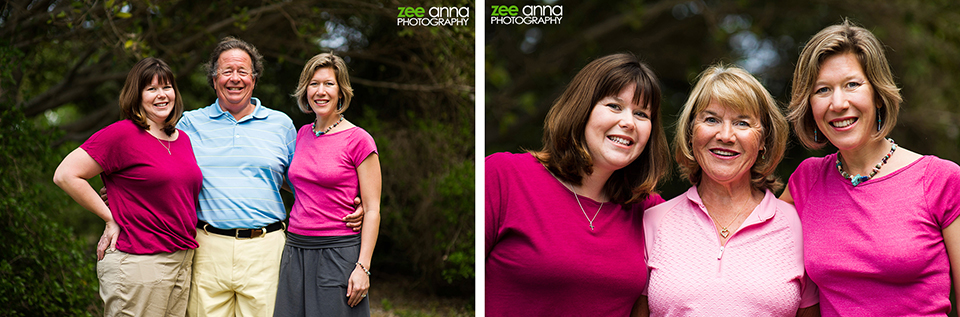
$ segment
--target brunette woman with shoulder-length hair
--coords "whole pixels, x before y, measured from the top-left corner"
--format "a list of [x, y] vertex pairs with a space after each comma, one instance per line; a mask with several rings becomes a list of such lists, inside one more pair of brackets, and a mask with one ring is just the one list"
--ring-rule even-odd
[[[137, 63], [128, 74], [119, 101], [123, 120], [110, 125], [96, 133], [64, 159], [55, 172], [54, 182], [82, 206], [106, 221], [106, 227], [97, 248], [100, 295], [104, 302], [105, 316], [127, 315], [146, 316], [185, 316], [187, 310], [194, 250], [198, 245], [195, 239], [197, 218], [196, 205], [202, 179], [189, 138], [175, 127], [184, 109], [172, 70], [160, 59], [146, 58]], [[87, 181], [99, 173], [110, 194], [109, 208]]]
[[486, 157], [486, 214], [485, 218], [486, 310], [487, 315], [544, 316], [571, 315], [626, 316], [640, 297], [647, 275], [644, 259], [641, 221], [643, 210], [664, 201], [653, 189], [667, 171], [669, 162], [666, 139], [661, 126], [660, 109], [661, 94], [657, 77], [646, 65], [630, 54], [615, 54], [602, 57], [588, 64], [580, 71], [548, 112], [545, 124], [542, 150], [526, 153], [497, 153]]

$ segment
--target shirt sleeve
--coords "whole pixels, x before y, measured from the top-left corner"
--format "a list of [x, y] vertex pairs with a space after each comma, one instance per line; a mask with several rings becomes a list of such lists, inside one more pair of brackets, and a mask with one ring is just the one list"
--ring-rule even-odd
[[645, 210], [665, 202], [665, 201], [660, 195], [655, 193], [651, 193], [643, 203], [642, 206], [643, 210]]
[[186, 133], [191, 134], [192, 134], [196, 132], [196, 128], [194, 126], [192, 121], [190, 120], [191, 116], [187, 113], [185, 112], [181, 117], [177, 125], [177, 128]]
[[121, 128], [124, 122], [118, 122], [102, 129], [94, 134], [80, 146], [83, 149], [97, 162], [103, 170], [104, 174], [108, 175], [120, 170], [123, 168], [122, 163], [129, 161], [123, 157], [127, 152], [123, 150], [123, 147], [117, 145], [123, 144], [124, 132]]
[[288, 157], [284, 165], [284, 173], [286, 176], [286, 169], [288, 169], [294, 155], [295, 150], [296, 146], [296, 140], [298, 132], [292, 122], [288, 119], [284, 125], [286, 129], [286, 132], [284, 136], [284, 140], [286, 145], [286, 149]]
[[485, 219], [484, 223], [485, 227], [485, 258], [489, 257], [490, 252], [498, 240], [498, 234], [501, 223], [501, 187], [500, 170], [502, 167], [502, 154], [496, 153], [485, 158]]
[[788, 187], [795, 206], [799, 209], [798, 201], [803, 199], [802, 196], [809, 191], [807, 191], [807, 187], [809, 186], [811, 175], [810, 171], [817, 165], [814, 162], [816, 158], [808, 158], [801, 162], [790, 176], [788, 182]]
[[[659, 207], [651, 210], [654, 206], [645, 207], [643, 213], [642, 227], [644, 239], [644, 264], [646, 268], [648, 276], [647, 284], [645, 284], [641, 294], [645, 296], [648, 294], [649, 278], [650, 269], [649, 264], [650, 259], [649, 256], [654, 247], [654, 242], [656, 239], [656, 233], [659, 226], [659, 218], [663, 216], [665, 212], [664, 208], [668, 207], [662, 204], [664, 200], [658, 195], [655, 196], [660, 200]], [[649, 202], [655, 202], [659, 200], [653, 199], [653, 195], [644, 202], [644, 206]]]
[[960, 166], [951, 161], [941, 159], [934, 157], [930, 157], [934, 160], [925, 174], [925, 188], [927, 203], [934, 219], [939, 223], [942, 231], [960, 216]]
[[371, 135], [367, 131], [360, 129], [356, 135], [355, 147], [350, 155], [352, 159], [357, 167], [369, 156], [377, 152], [375, 141]]

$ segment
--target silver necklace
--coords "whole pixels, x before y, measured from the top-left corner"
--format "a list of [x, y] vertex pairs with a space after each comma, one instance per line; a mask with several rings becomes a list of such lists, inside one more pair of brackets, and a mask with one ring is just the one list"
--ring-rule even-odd
[[170, 143], [170, 141], [168, 141], [168, 145], [164, 145], [160, 138], [153, 134], [153, 133], [147, 132], [156, 139], [165, 149], [168, 153], [168, 155], [172, 155], [170, 148], [171, 148]]
[[600, 210], [602, 209], [604, 202], [601, 202], [600, 206], [597, 211], [593, 217], [594, 218], [590, 218], [585, 211], [579, 199], [578, 195], [571, 185], [568, 187], [566, 183], [563, 183], [565, 187], [566, 187], [572, 192], [573, 192], [575, 198], [583, 214], [588, 221], [588, 222], [592, 232], [593, 231], [595, 227], [594, 228], [593, 222], [598, 215]]

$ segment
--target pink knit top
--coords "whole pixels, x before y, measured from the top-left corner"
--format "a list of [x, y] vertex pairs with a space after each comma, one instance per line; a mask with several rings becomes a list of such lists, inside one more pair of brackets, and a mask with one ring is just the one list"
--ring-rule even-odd
[[805, 276], [803, 265], [802, 232], [799, 219], [793, 206], [777, 199], [772, 192], [767, 191], [762, 201], [749, 215], [739, 229], [731, 233], [726, 245], [722, 247], [714, 225], [695, 186], [684, 194], [647, 210], [643, 218], [649, 275], [647, 291], [651, 316], [795, 316], [798, 308], [811, 306], [817, 303], [816, 287]]
[[[485, 249], [486, 253], [485, 304], [487, 316], [628, 316], [647, 281], [647, 272], [643, 257], [642, 210], [663, 201], [659, 195], [653, 195], [643, 202], [626, 208], [617, 204], [605, 203], [596, 217], [592, 231], [573, 193], [557, 180], [530, 154], [495, 153], [486, 158], [486, 183]], [[586, 197], [578, 196], [583, 208], [592, 218], [602, 204]]]
[[822, 316], [943, 316], [950, 311], [950, 264], [941, 232], [960, 215], [960, 168], [957, 164], [931, 156], [925, 156], [890, 174], [869, 180], [855, 187], [838, 172], [835, 153], [822, 158], [809, 158], [802, 162], [790, 178], [789, 188], [803, 224], [806, 267], [812, 280], [819, 286]]

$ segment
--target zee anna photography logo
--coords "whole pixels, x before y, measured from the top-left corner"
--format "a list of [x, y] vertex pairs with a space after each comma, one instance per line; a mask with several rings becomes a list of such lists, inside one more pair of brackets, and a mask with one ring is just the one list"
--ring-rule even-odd
[[427, 10], [422, 7], [398, 7], [399, 12], [396, 26], [466, 26], [469, 21], [470, 11], [470, 7], [431, 7]]
[[563, 16], [563, 5], [526, 5], [520, 8], [515, 5], [492, 5], [492, 10], [490, 20], [490, 25], [546, 25], [550, 24], [559, 25]]

